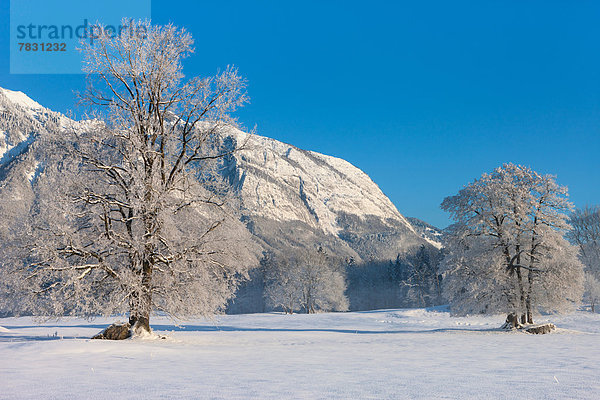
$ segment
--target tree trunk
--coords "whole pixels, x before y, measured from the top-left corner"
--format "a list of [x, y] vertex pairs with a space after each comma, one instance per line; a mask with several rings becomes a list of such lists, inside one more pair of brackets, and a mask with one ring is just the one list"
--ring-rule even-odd
[[507, 316], [505, 323], [502, 327], [504, 329], [511, 329], [520, 328], [521, 324], [519, 323], [519, 319], [517, 314], [513, 313], [509, 313]]
[[141, 293], [138, 294], [138, 298], [133, 301], [133, 309], [130, 310], [130, 317], [129, 322], [131, 326], [132, 333], [134, 336], [147, 334], [151, 333], [150, 324], [150, 315], [152, 308], [152, 288], [151, 284], [152, 280], [152, 263], [148, 260], [144, 260], [142, 263], [142, 277], [141, 281], [142, 287]]
[[526, 300], [527, 324], [533, 324], [532, 310], [531, 301], [531, 295], [533, 284], [533, 273], [530, 269], [528, 272], [528, 288]]
[[519, 296], [519, 311], [518, 316], [520, 313], [520, 318], [521, 324], [525, 324], [527, 320], [527, 318], [525, 312], [526, 307], [525, 306], [525, 294], [523, 285], [521, 269], [520, 267], [516, 267], [516, 274], [518, 282]]
[[529, 301], [528, 300], [527, 307], [527, 324], [533, 324], [533, 318], [531, 309], [531, 305]]
[[151, 332], [149, 321], [150, 321], [149, 314], [145, 314], [147, 315], [130, 316], [129, 321], [134, 336], [142, 335]]
[[[510, 255], [510, 251], [509, 247], [505, 245], [503, 250], [506, 258], [506, 264], [509, 269], [511, 275], [514, 273], [517, 283], [518, 295], [509, 294], [509, 301], [511, 304], [517, 319], [517, 323], [523, 320], [523, 324], [526, 319], [525, 310], [525, 299], [523, 283], [522, 279], [522, 275], [520, 267], [514, 266], [513, 261]], [[520, 261], [519, 247], [517, 246], [517, 253], [516, 260], [518, 266]], [[518, 300], [514, 297], [518, 296]], [[518, 305], [514, 304], [518, 301]]]
[[[516, 268], [516, 273], [518, 281], [519, 297], [519, 303], [520, 311], [519, 309], [520, 319], [520, 323], [525, 325], [527, 320], [526, 315], [526, 308], [525, 293], [522, 276], [521, 270], [522, 269], [518, 266]], [[520, 234], [517, 234], [516, 256], [516, 261], [517, 265], [521, 264], [521, 246], [517, 243], [520, 243]], [[520, 227], [520, 222], [516, 221], [517, 226]], [[514, 209], [515, 215], [517, 215], [517, 211], [518, 210]]]
[[[144, 198], [145, 206], [142, 211], [142, 218], [144, 225], [144, 238], [145, 242], [141, 262], [141, 291], [137, 300], [136, 309], [131, 310], [130, 319], [131, 328], [133, 336], [147, 334], [151, 333], [150, 324], [150, 316], [152, 309], [152, 284], [153, 264], [152, 255], [156, 252], [151, 239], [159, 234], [157, 216], [158, 212], [154, 207], [147, 208], [148, 205], [152, 204], [153, 196], [153, 184], [152, 180], [154, 161], [154, 157], [148, 157], [146, 161], [144, 170], [145, 174], [144, 182], [145, 180]], [[140, 139], [143, 141], [148, 139], [144, 131], [140, 131]]]
[[534, 219], [534, 233], [531, 240], [530, 257], [530, 261], [528, 273], [528, 286], [526, 303], [527, 315], [527, 321], [529, 324], [533, 324], [532, 309], [531, 298], [533, 287], [533, 268], [536, 260], [535, 256], [536, 250], [536, 239], [535, 228], [538, 224], [538, 220], [537, 215]]
[[311, 313], [312, 305], [312, 301], [311, 288], [309, 287], [307, 291], [305, 293], [305, 308], [306, 314], [310, 314]]

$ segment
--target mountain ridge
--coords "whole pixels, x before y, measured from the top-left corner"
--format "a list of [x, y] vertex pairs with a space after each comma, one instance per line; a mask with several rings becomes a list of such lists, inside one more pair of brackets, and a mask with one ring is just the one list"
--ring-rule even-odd
[[[393, 259], [399, 254], [410, 251], [420, 245], [437, 245], [429, 238], [423, 237], [401, 213], [368, 175], [346, 160], [297, 147], [280, 141], [232, 128], [227, 135], [233, 147], [243, 143], [244, 147], [226, 160], [225, 173], [233, 191], [240, 201], [240, 211], [249, 228], [268, 251], [290, 246], [297, 247], [324, 246], [334, 255], [359, 261]], [[38, 167], [35, 154], [25, 157], [36, 140], [48, 129], [63, 129], [71, 122], [84, 127], [83, 121], [73, 121], [61, 114], [47, 109], [21, 92], [0, 88], [0, 152], [0, 179], [5, 181], [10, 169], [15, 174], [18, 169], [31, 183]], [[20, 184], [20, 191], [27, 190]]]

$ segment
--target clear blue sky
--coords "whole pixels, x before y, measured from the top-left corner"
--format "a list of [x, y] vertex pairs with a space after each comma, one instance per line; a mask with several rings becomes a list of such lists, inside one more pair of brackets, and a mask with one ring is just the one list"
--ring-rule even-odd
[[[296, 2], [228, 1], [194, 2], [153, 0], [152, 17], [155, 23], [172, 22], [190, 30], [196, 41], [196, 54], [186, 63], [187, 76], [211, 74], [229, 64], [235, 64], [248, 79], [252, 103], [238, 114], [246, 127], [257, 125], [258, 133], [304, 148], [344, 158], [369, 174], [405, 216], [415, 216], [444, 228], [450, 221], [438, 207], [444, 197], [455, 193], [465, 184], [504, 162], [524, 163], [540, 172], [556, 174], [560, 183], [568, 185], [575, 205], [600, 204], [600, 2], [484, 2], [392, 2], [310, 1]], [[0, 6], [0, 86], [25, 92], [39, 102], [62, 113], [74, 107], [73, 89], [83, 89], [82, 75], [10, 75], [8, 67], [8, 2], [3, 0]]]

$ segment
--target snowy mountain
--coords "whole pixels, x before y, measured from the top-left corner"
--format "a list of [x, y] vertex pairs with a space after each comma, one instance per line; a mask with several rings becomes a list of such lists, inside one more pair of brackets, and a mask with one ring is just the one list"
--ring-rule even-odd
[[319, 242], [338, 255], [349, 256], [366, 261], [372, 259], [394, 259], [396, 255], [427, 241], [418, 234], [407, 219], [401, 215], [393, 204], [368, 175], [345, 160], [302, 149], [268, 138], [249, 134], [236, 130], [231, 135], [232, 139], [245, 149], [235, 154], [229, 164], [230, 182], [242, 200], [242, 212], [249, 221], [253, 232], [271, 246], [277, 248], [282, 241], [303, 243]]
[[15, 92], [4, 89], [0, 89], [0, 169], [6, 166], [13, 160], [25, 152], [36, 136], [44, 130], [45, 111], [42, 106], [32, 100], [20, 92]]
[[[227, 141], [233, 146], [242, 146], [243, 150], [237, 152], [227, 160], [226, 176], [240, 201], [242, 214], [250, 229], [266, 249], [280, 249], [289, 246], [313, 246], [317, 244], [340, 256], [353, 258], [358, 261], [394, 259], [398, 253], [403, 253], [423, 244], [429, 244], [438, 247], [438, 243], [416, 231], [411, 222], [401, 215], [393, 204], [368, 175], [345, 160], [302, 149], [265, 137], [232, 130]], [[48, 110], [21, 92], [0, 89], [0, 181], [0, 189], [5, 197], [8, 184], [14, 199], [15, 190], [27, 192], [27, 185], [34, 179], [39, 162], [32, 145], [49, 129], [63, 129], [70, 123], [78, 124], [61, 114]]]
[[445, 232], [442, 230], [428, 223], [417, 218], [411, 217], [406, 217], [411, 224], [417, 233], [424, 239], [436, 248], [440, 249], [444, 247], [445, 237]]
[[[26, 213], [33, 197], [32, 184], [40, 167], [40, 154], [36, 154], [35, 143], [50, 129], [54, 129], [66, 122], [67, 118], [59, 114], [45, 108], [22, 93], [0, 88], [0, 200], [0, 215], [10, 215], [9, 213]], [[0, 221], [0, 234], [2, 234], [5, 224], [9, 222], [3, 217]]]

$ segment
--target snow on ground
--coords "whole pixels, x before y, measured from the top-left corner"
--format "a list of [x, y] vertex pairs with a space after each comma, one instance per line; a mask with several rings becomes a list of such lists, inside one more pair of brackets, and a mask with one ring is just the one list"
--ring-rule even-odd
[[113, 320], [86, 321], [71, 319], [37, 325], [29, 318], [10, 318], [0, 319], [0, 369], [0, 398], [85, 398], [90, 399], [131, 398], [292, 399], [393, 399], [414, 398], [433, 399], [498, 398], [589, 399], [600, 398], [600, 315], [582, 312], [560, 317], [555, 316], [538, 318], [539, 322], [550, 320], [560, 328], [550, 335], [532, 335], [519, 332], [501, 332], [496, 329], [503, 321], [501, 316], [454, 318], [442, 309], [417, 309], [307, 315], [262, 314], [222, 316], [213, 321], [195, 320], [177, 328], [167, 319], [153, 319], [153, 327], [159, 333], [169, 335], [167, 340], [100, 341], [87, 339]]

